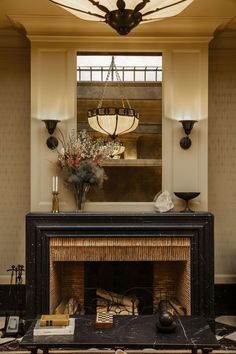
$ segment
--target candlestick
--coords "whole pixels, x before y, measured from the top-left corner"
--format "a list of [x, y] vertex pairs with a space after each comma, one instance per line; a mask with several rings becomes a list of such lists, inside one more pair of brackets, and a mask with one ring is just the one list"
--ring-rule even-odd
[[54, 213], [59, 213], [59, 196], [58, 198], [59, 193], [55, 191], [53, 191], [52, 194], [52, 208], [51, 212]]

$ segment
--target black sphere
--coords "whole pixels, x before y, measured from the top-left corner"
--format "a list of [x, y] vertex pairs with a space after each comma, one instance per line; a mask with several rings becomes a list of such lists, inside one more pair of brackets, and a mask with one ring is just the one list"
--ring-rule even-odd
[[52, 136], [51, 136], [47, 139], [46, 143], [49, 149], [53, 150], [57, 148], [58, 144], [58, 139], [56, 137]]
[[185, 150], [190, 148], [192, 143], [190, 138], [187, 136], [185, 137], [184, 137], [180, 140], [180, 144], [181, 148], [185, 149]]
[[164, 312], [162, 312], [159, 317], [160, 324], [163, 326], [171, 326], [173, 322], [173, 316], [170, 312], [166, 311]]

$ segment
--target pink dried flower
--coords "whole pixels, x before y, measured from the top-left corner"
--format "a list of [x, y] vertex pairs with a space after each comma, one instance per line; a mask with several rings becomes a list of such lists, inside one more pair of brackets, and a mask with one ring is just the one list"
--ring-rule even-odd
[[121, 143], [117, 141], [107, 141], [100, 138], [94, 139], [88, 134], [86, 130], [81, 130], [76, 137], [75, 130], [70, 134], [67, 143], [63, 137], [63, 148], [58, 153], [58, 161], [64, 173], [66, 181], [70, 183], [79, 183], [83, 182], [92, 185], [102, 186], [103, 182], [106, 178], [105, 172], [102, 166], [103, 161], [112, 158], [113, 152], [117, 150]]

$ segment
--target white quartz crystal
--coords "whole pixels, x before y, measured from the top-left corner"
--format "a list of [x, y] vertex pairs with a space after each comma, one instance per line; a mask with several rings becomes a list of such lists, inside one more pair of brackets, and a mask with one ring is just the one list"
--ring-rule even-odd
[[170, 210], [174, 207], [174, 205], [170, 197], [170, 195], [168, 191], [163, 191], [155, 200], [155, 207], [157, 211], [163, 213], [161, 212], [166, 212]]

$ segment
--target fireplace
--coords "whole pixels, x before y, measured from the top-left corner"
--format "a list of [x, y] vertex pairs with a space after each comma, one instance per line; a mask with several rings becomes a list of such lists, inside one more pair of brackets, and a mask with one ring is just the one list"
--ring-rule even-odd
[[[96, 288], [102, 288], [106, 290], [123, 294], [132, 289], [138, 288], [140, 302], [147, 302], [139, 311], [146, 313], [146, 308], [151, 306], [148, 296], [152, 292], [152, 308], [157, 308], [160, 300], [167, 297], [178, 299], [185, 309], [187, 314], [191, 315], [191, 308], [190, 299], [191, 295], [190, 282], [190, 239], [181, 237], [155, 237], [146, 235], [145, 237], [108, 237], [86, 237], [74, 238], [70, 237], [62, 238], [55, 237], [50, 240], [49, 247], [50, 270], [49, 279], [50, 296], [49, 303], [50, 312], [53, 312], [60, 301], [64, 297], [74, 297], [78, 298], [82, 306], [91, 307], [85, 295], [93, 295], [91, 300], [96, 298]], [[140, 274], [144, 275], [144, 271], [146, 276], [142, 281]], [[143, 288], [143, 300], [140, 293]], [[135, 289], [132, 294], [138, 296]], [[95, 277], [90, 276], [96, 271]], [[112, 281], [113, 277], [117, 278]]]
[[[85, 298], [89, 288], [95, 288], [103, 284], [101, 279], [95, 283], [91, 273], [100, 268], [100, 274], [106, 269], [127, 269], [135, 275], [135, 270], [145, 266], [148, 272], [149, 283], [144, 282], [144, 286], [152, 289], [152, 305], [154, 309], [164, 294], [178, 299], [185, 309], [188, 315], [204, 315], [212, 324], [214, 319], [213, 308], [214, 304], [213, 291], [214, 282], [213, 253], [213, 216], [209, 213], [173, 213], [161, 214], [149, 213], [131, 214], [109, 213], [62, 213], [58, 214], [44, 213], [29, 213], [26, 218], [26, 268], [27, 317], [32, 318], [42, 313], [52, 312], [62, 297], [76, 294], [82, 303], [86, 304]], [[129, 289], [120, 289], [121, 293]], [[131, 283], [131, 287], [135, 287], [135, 283]], [[137, 287], [143, 284], [136, 283]]]

